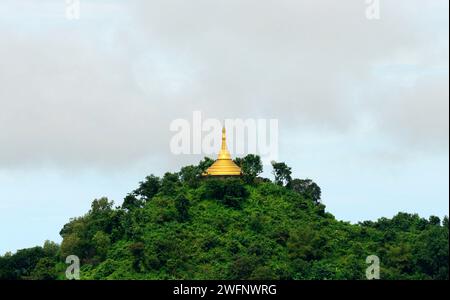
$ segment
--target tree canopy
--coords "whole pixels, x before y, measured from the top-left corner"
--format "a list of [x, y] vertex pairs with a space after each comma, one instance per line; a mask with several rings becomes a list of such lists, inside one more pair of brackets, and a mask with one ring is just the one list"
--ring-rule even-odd
[[86, 215], [71, 220], [61, 228], [62, 245], [47, 241], [43, 245], [0, 256], [0, 279], [65, 279], [65, 257], [77, 254], [81, 263], [80, 279], [365, 279], [366, 258], [371, 255], [377, 255], [381, 261], [380, 279], [448, 279], [448, 217], [441, 218], [434, 216], [423, 218], [415, 214], [401, 212], [390, 219], [382, 217], [375, 221], [366, 221], [354, 224], [338, 220], [326, 210], [321, 197], [320, 187], [310, 179], [291, 179], [291, 169], [284, 163], [273, 163], [275, 182], [268, 179], [254, 180], [263, 170], [258, 156], [248, 156], [237, 160], [246, 176], [235, 178], [203, 178], [201, 174], [213, 160], [205, 159], [196, 166], [188, 166], [175, 173], [165, 173], [162, 178], [150, 174], [127, 195], [120, 206], [114, 207], [114, 202], [106, 198], [95, 199]]

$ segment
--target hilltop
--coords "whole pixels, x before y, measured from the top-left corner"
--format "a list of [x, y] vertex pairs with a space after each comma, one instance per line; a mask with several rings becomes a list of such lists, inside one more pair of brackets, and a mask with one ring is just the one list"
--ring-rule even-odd
[[382, 279], [448, 279], [448, 217], [441, 218], [434, 216], [424, 219], [415, 214], [399, 213], [391, 219], [384, 218], [353, 224], [337, 220], [331, 213], [325, 210], [319, 186], [309, 179], [292, 179], [289, 167], [283, 163], [273, 163], [275, 181], [257, 176], [263, 171], [259, 157], [251, 155], [235, 160], [244, 172], [243, 177], [219, 178], [204, 178], [200, 176], [213, 161], [205, 157], [197, 166], [186, 166], [176, 173], [166, 173], [162, 178], [152, 175], [148, 176], [117, 206], [107, 198], [95, 199], [89, 211], [83, 216], [72, 219], [59, 231], [63, 239], [61, 245], [47, 241], [44, 246], [25, 249], [0, 257], [0, 279], [64, 279], [65, 259], [68, 255], [77, 255], [81, 261], [81, 279], [366, 279], [367, 256], [378, 255], [381, 263], [380, 275]]

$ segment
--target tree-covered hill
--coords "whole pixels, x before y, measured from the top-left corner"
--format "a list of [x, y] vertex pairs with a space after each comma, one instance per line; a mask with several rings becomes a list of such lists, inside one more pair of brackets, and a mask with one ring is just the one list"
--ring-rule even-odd
[[249, 155], [235, 161], [242, 167], [244, 174], [241, 178], [202, 178], [201, 173], [213, 162], [206, 158], [197, 166], [186, 166], [177, 173], [167, 173], [161, 178], [150, 175], [116, 207], [107, 198], [95, 199], [89, 212], [83, 216], [72, 219], [59, 232], [63, 238], [61, 245], [47, 241], [44, 246], [20, 250], [0, 257], [0, 279], [65, 279], [65, 257], [76, 254], [81, 260], [81, 279], [366, 279], [366, 258], [370, 255], [379, 256], [381, 266], [380, 279], [448, 279], [448, 216], [441, 220], [435, 216], [425, 219], [415, 214], [400, 213], [391, 219], [381, 218], [375, 222], [370, 221], [354, 224], [337, 220], [320, 201], [320, 187], [310, 180], [292, 179], [289, 167], [283, 163], [273, 163], [275, 181], [258, 177], [262, 170], [259, 156]]

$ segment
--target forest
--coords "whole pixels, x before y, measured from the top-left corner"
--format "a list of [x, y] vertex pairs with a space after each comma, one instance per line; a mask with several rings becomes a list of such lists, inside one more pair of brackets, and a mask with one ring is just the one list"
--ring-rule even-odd
[[150, 175], [143, 179], [118, 205], [107, 198], [94, 199], [90, 209], [85, 215], [73, 218], [60, 230], [61, 244], [47, 241], [41, 246], [20, 250], [0, 256], [0, 279], [41, 280], [66, 280], [66, 256], [75, 255], [80, 259], [80, 280], [133, 279], [160, 279], [277, 280], [366, 280], [367, 256], [376, 255], [380, 261], [380, 279], [389, 280], [448, 280], [449, 227], [448, 216], [423, 218], [416, 214], [400, 212], [390, 219], [382, 217], [375, 221], [366, 221], [355, 224], [339, 220], [326, 210], [319, 186], [313, 180], [292, 178], [291, 168], [282, 162], [272, 162], [274, 179], [260, 177], [263, 167], [259, 156], [251, 154], [235, 160], [244, 173], [241, 177], [206, 178], [201, 175], [214, 161], [206, 157], [196, 165], [185, 166], [177, 173], [166, 173], [161, 177]]

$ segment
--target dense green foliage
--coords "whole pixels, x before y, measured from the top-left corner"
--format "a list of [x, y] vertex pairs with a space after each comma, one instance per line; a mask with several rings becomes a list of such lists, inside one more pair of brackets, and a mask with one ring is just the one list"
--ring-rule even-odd
[[273, 169], [272, 174], [273, 174], [275, 179], [275, 183], [279, 185], [284, 185], [288, 186], [291, 182], [292, 181], [291, 172], [291, 168], [287, 166], [284, 162], [278, 162], [272, 161], [272, 165]]
[[415, 214], [400, 213], [391, 219], [386, 218], [354, 224], [336, 220], [320, 201], [321, 193], [319, 186], [310, 180], [292, 179], [290, 168], [283, 163], [273, 163], [275, 183], [257, 176], [261, 170], [259, 157], [251, 156], [236, 161], [243, 167], [243, 178], [201, 178], [201, 174], [213, 161], [205, 159], [197, 166], [183, 167], [179, 173], [167, 173], [161, 178], [148, 175], [135, 191], [126, 196], [121, 207], [115, 207], [107, 198], [95, 199], [87, 215], [73, 219], [63, 227], [60, 233], [63, 238], [61, 246], [47, 241], [44, 246], [21, 250], [0, 257], [0, 279], [64, 279], [65, 259], [68, 255], [77, 255], [81, 260], [81, 279], [365, 279], [366, 256], [377, 255], [381, 262], [381, 279], [448, 279], [448, 217], [441, 220], [435, 216], [425, 219]]
[[254, 182], [256, 178], [263, 170], [262, 162], [260, 156], [251, 154], [248, 155], [242, 158], [236, 158], [235, 163], [241, 168], [242, 172], [242, 178], [245, 182], [250, 184]]

